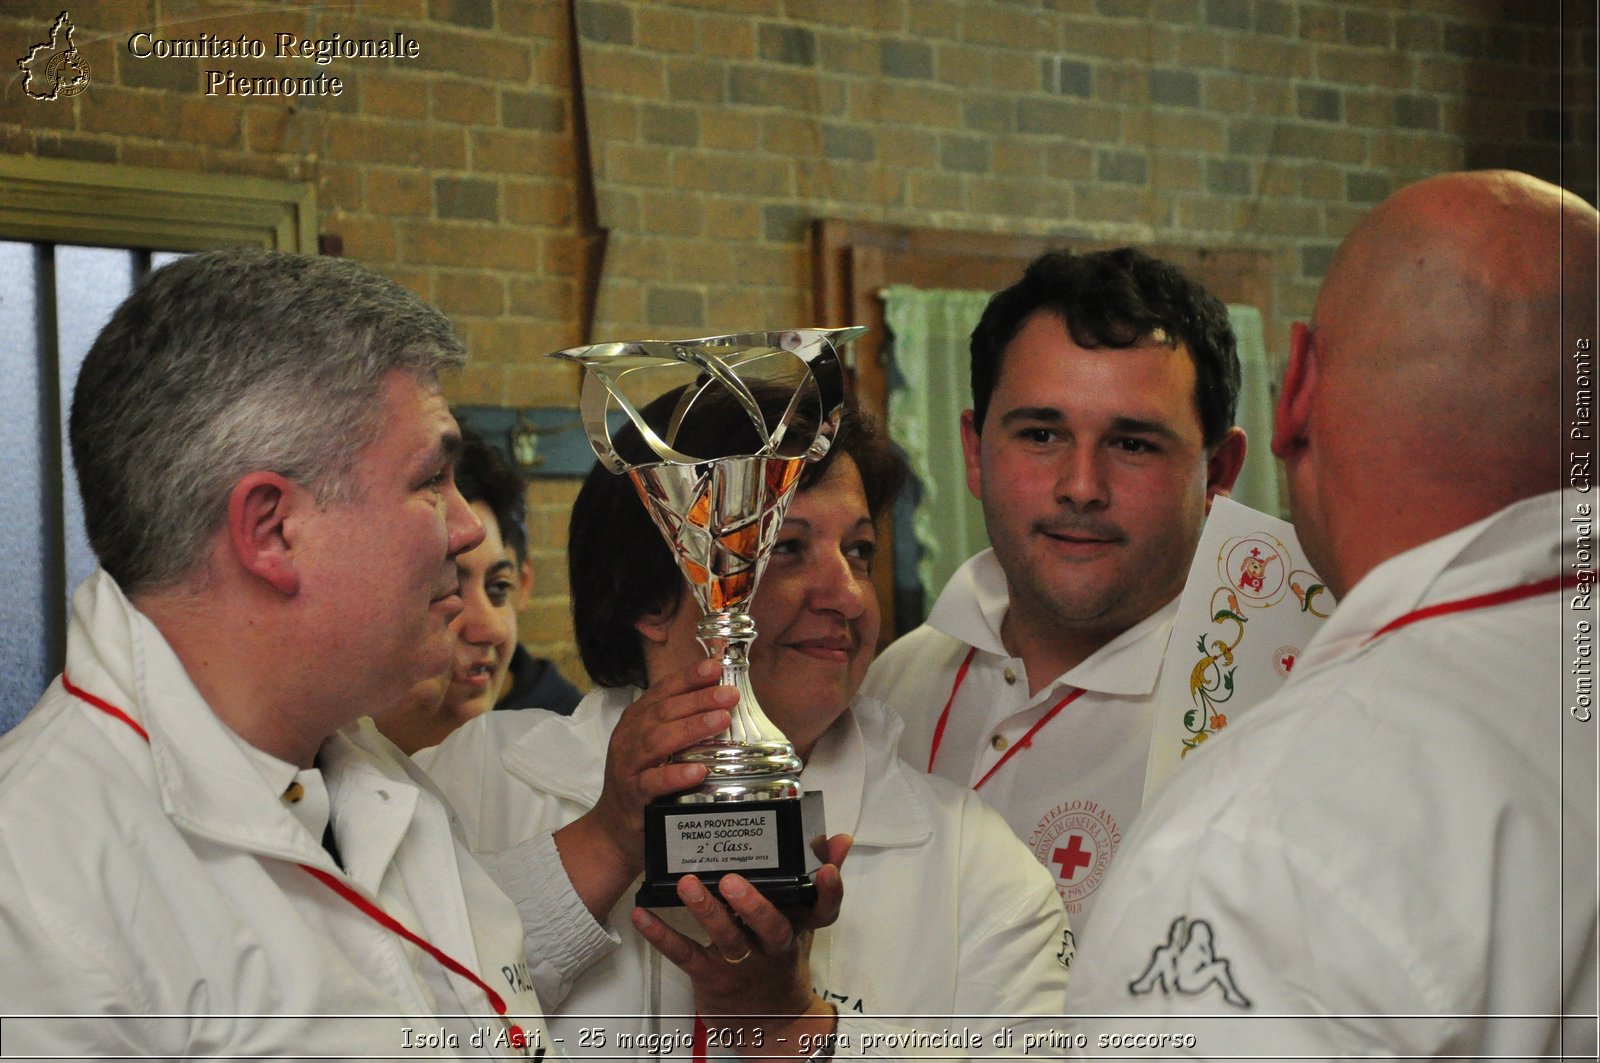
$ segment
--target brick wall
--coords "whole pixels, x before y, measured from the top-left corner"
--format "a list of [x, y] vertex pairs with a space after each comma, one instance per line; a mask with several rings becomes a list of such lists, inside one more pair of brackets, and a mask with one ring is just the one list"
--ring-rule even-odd
[[933, 0], [788, 0], [658, 3], [594, 0], [580, 8], [603, 220], [617, 230], [600, 305], [603, 331], [712, 330], [808, 317], [806, 221], [826, 215], [939, 227], [1141, 241], [1253, 246], [1279, 253], [1279, 303], [1291, 314], [1305, 314], [1332, 249], [1357, 217], [1396, 186], [1443, 169], [1509, 165], [1557, 180], [1565, 148], [1566, 183], [1594, 199], [1594, 12], [1591, 4], [1465, 0], [1400, 3], [1269, 0], [1061, 0], [1047, 4]]
[[[547, 3], [395, 0], [317, 10], [229, 2], [23, 0], [0, 8], [0, 55], [5, 69], [43, 38], [64, 6], [76, 27], [74, 41], [91, 67], [90, 87], [67, 101], [28, 100], [13, 75], [0, 102], [0, 149], [8, 153], [312, 182], [317, 191], [321, 231], [341, 238], [344, 254], [374, 266], [445, 309], [468, 341], [473, 364], [447, 387], [451, 400], [478, 405], [568, 405], [575, 394], [574, 369], [534, 356], [579, 342], [574, 285], [574, 166], [564, 4]], [[530, 487], [536, 568], [536, 591], [522, 620], [525, 640], [579, 678], [566, 611], [565, 518], [576, 484], [557, 480]], [[271, 52], [281, 31], [309, 38], [389, 38], [398, 30], [418, 42], [416, 60], [337, 59], [326, 65], [275, 58]], [[239, 77], [337, 75], [345, 85], [341, 96], [255, 97], [206, 96], [208, 70], [234, 70]], [[266, 59], [134, 58], [128, 38], [142, 29], [164, 39], [249, 36], [266, 42]]]
[[[1306, 313], [1332, 248], [1362, 212], [1398, 185], [1440, 170], [1491, 165], [1526, 169], [1595, 198], [1595, 14], [1588, 0], [1031, 0], [580, 0], [578, 8], [600, 222], [612, 232], [594, 328], [598, 338], [716, 331], [810, 321], [808, 220], [825, 215], [984, 231], [1266, 248], [1275, 254], [1282, 319]], [[228, 0], [82, 0], [68, 5], [93, 82], [80, 96], [47, 104], [25, 99], [14, 76], [0, 102], [0, 151], [313, 182], [325, 231], [342, 237], [344, 252], [395, 277], [451, 314], [473, 349], [473, 366], [449, 387], [452, 399], [479, 404], [562, 405], [573, 398], [572, 371], [534, 356], [581, 340], [577, 178], [564, 4], [538, 0], [393, 0], [345, 8], [271, 8]], [[416, 60], [338, 60], [325, 67], [279, 60], [133, 59], [126, 41], [141, 28], [165, 37], [409, 36], [419, 43]], [[575, 484], [545, 481], [530, 489], [538, 577], [525, 627], [530, 641], [576, 676], [565, 609], [564, 518]], [[206, 97], [206, 70], [221, 68], [246, 76], [335, 74], [347, 85], [341, 97]], [[40, 39], [66, 0], [20, 0], [0, 9], [0, 38], [9, 60]]]

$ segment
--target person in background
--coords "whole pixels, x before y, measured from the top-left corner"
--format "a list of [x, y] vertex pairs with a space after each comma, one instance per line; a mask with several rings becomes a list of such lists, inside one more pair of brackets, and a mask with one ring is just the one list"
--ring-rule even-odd
[[[750, 680], [765, 711], [806, 760], [803, 782], [824, 794], [828, 830], [853, 836], [850, 892], [831, 927], [825, 887], [837, 885], [837, 870], [819, 872], [819, 916], [794, 928], [735, 874], [714, 893], [688, 875], [678, 889], [694, 917], [715, 928], [710, 945], [667, 936], [661, 920], [624, 902], [644, 868], [642, 806], [646, 797], [688, 788], [704, 776], [703, 766], [662, 764], [665, 754], [690, 743], [691, 711], [669, 709], [683, 689], [703, 686], [720, 672], [695, 639], [700, 609], [628, 478], [595, 466], [579, 493], [570, 522], [569, 563], [579, 645], [587, 670], [601, 684], [569, 719], [543, 714], [492, 714], [465, 727], [421, 760], [453, 802], [475, 850], [495, 855], [546, 836], [586, 910], [568, 938], [607, 941], [600, 956], [544, 997], [570, 1052], [616, 1052], [616, 1044], [584, 1046], [580, 1032], [605, 1015], [612, 1033], [693, 1032], [696, 1010], [716, 1026], [727, 1013], [774, 1014], [744, 1032], [779, 1054], [803, 1050], [798, 1034], [826, 1035], [839, 1020], [864, 1016], [1057, 1014], [1067, 977], [1062, 951], [1067, 921], [1048, 878], [989, 808], [967, 790], [924, 775], [895, 758], [897, 718], [856, 691], [874, 653], [879, 617], [870, 577], [878, 519], [905, 479], [904, 466], [872, 424], [850, 412], [825, 460], [806, 465], [751, 608], [759, 634], [750, 651]], [[675, 445], [697, 454], [718, 443], [734, 454], [736, 421], [725, 415], [687, 429]], [[496, 859], [497, 874], [513, 896], [542, 895], [519, 881], [544, 872], [549, 856], [517, 870]], [[661, 943], [690, 976], [661, 963], [650, 943]], [[727, 920], [721, 900], [748, 916], [743, 926]], [[782, 410], [787, 396], [764, 401], [769, 418]], [[702, 713], [720, 731], [728, 714]]]
[[[1299, 540], [1340, 603], [1300, 657], [1286, 685], [1184, 768], [1143, 815], [1105, 886], [1068, 1000], [1074, 1014], [1132, 1016], [1128, 1026], [1180, 1056], [1596, 1058], [1595, 725], [1570, 713], [1563, 686], [1572, 631], [1593, 614], [1584, 594], [1562, 588], [1593, 575], [1578, 537], [1592, 533], [1592, 503], [1569, 477], [1562, 446], [1587, 407], [1578, 383], [1596, 335], [1597, 213], [1574, 195], [1521, 173], [1491, 171], [1440, 175], [1399, 190], [1360, 221], [1334, 254], [1308, 327], [1298, 326], [1277, 411], [1273, 450], [1284, 461]], [[1099, 1018], [1085, 1025], [1106, 1036], [1120, 1027]]]
[[[563, 676], [553, 661], [535, 655], [516, 641], [508, 670], [501, 676], [494, 709], [542, 708], [561, 715], [570, 715], [582, 698], [581, 691]], [[503, 539], [515, 562], [512, 597], [513, 618], [526, 609], [534, 581], [534, 567], [530, 552], [525, 496], [520, 478], [514, 507], [502, 523]], [[512, 475], [517, 475], [498, 449], [495, 453], [496, 464]]]
[[513, 537], [525, 545], [523, 483], [502, 455], [473, 432], [462, 430], [462, 445], [455, 462], [455, 484], [484, 528], [483, 541], [457, 558], [464, 607], [449, 627], [455, 638], [454, 657], [445, 672], [417, 683], [402, 702], [373, 715], [380, 731], [408, 754], [439, 743], [455, 728], [495, 706], [494, 698], [508, 674], [518, 647], [515, 596], [520, 561], [510, 541]]
[[115, 311], [85, 358], [71, 404], [70, 441], [89, 539], [102, 566], [75, 592], [64, 669], [21, 724], [0, 740], [0, 951], [6, 1051], [26, 1056], [176, 1058], [393, 1058], [418, 1030], [450, 1038], [469, 1054], [508, 1057], [549, 1050], [536, 997], [515, 975], [526, 969], [520, 915], [452, 832], [450, 811], [424, 776], [362, 717], [400, 700], [415, 682], [444, 671], [453, 648], [448, 625], [462, 609], [457, 563], [485, 534], [452, 479], [458, 433], [437, 377], [464, 364], [465, 351], [446, 318], [394, 283], [349, 260], [232, 249], [184, 257], [148, 276]]
[[872, 667], [862, 690], [888, 704], [906, 721], [899, 750], [915, 766], [979, 792], [1049, 871], [1080, 933], [1120, 842], [1143, 802], [1156, 688], [1174, 614], [1212, 498], [1230, 491], [1245, 458], [1245, 435], [1234, 423], [1241, 371], [1224, 305], [1176, 268], [1131, 248], [1082, 254], [1054, 250], [1033, 262], [1018, 282], [993, 296], [971, 338], [973, 407], [960, 421], [969, 490], [981, 500], [992, 547], [967, 561], [942, 591], [925, 625], [894, 642]]

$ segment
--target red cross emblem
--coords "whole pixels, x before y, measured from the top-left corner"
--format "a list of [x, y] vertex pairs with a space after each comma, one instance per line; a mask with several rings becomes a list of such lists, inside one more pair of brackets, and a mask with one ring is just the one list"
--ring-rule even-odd
[[1073, 833], [1067, 847], [1053, 849], [1051, 860], [1061, 867], [1061, 879], [1069, 884], [1076, 876], [1079, 871], [1088, 867], [1092, 859], [1091, 853], [1085, 850], [1084, 845], [1085, 837], [1081, 834]]

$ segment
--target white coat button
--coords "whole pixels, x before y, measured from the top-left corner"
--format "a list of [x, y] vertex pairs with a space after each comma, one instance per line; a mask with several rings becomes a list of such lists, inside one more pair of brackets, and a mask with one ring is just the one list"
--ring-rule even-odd
[[1013, 669], [1008, 667], [1003, 672], [1005, 682], [1009, 685], [1014, 685], [1017, 680], [1017, 674]]
[[1003, 735], [997, 733], [992, 736], [990, 740], [991, 747], [997, 751], [1003, 751], [1008, 747], [1009, 743], [1007, 738]]

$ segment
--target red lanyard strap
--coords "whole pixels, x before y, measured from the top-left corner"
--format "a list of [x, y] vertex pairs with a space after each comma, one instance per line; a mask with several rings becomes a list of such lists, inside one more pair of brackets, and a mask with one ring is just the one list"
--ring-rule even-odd
[[1085, 693], [1085, 689], [1079, 688], [1071, 691], [1053, 706], [1025, 733], [1023, 737], [1008, 750], [974, 786], [974, 790], [979, 789], [1003, 767], [1013, 755], [1030, 745], [1035, 734], [1040, 730], [1063, 709]]
[[1534, 582], [1466, 598], [1436, 604], [1411, 611], [1391, 621], [1369, 636], [1365, 641], [1370, 642], [1382, 636], [1420, 621], [1443, 615], [1491, 607], [1561, 590], [1564, 576], [1559, 575]]
[[971, 663], [977, 651], [977, 647], [972, 647], [969, 651], [959, 667], [951, 690], [938, 721], [932, 740], [927, 772], [932, 774], [952, 705], [960, 688], [964, 681]]
[[[413, 932], [347, 884], [325, 871], [306, 864], [298, 864], [300, 868], [321, 882], [358, 910], [386, 929], [421, 949], [448, 970], [468, 980], [485, 994], [496, 1014], [505, 1017], [508, 1009], [504, 999], [475, 973], [425, 939]], [[518, 1026], [512, 1022], [509, 1037], [512, 1047], [521, 1049], [529, 1043], [528, 1035]]]
[[[507, 1005], [501, 996], [475, 973], [423, 938], [407, 928], [345, 883], [323, 870], [304, 864], [297, 864], [300, 868], [321, 882], [350, 904], [381, 926], [421, 949], [448, 970], [466, 979], [483, 991], [495, 1012], [502, 1017], [507, 1016]], [[64, 689], [70, 694], [127, 725], [148, 743], [149, 733], [125, 711], [73, 684], [63, 671], [62, 680]], [[513, 1048], [523, 1049], [531, 1042], [529, 1036], [516, 1023], [509, 1023], [509, 1042]]]
[[150, 739], [147, 731], [126, 712], [106, 701], [76, 686], [63, 671], [61, 678], [64, 689], [70, 694], [127, 725], [148, 743]]
[[[1393, 620], [1368, 637], [1368, 642], [1417, 622], [1444, 615], [1501, 605], [1561, 590], [1565, 577], [1557, 576], [1484, 594], [1428, 606], [1407, 613]], [[1034, 735], [1063, 709], [1083, 694], [1084, 689], [1075, 689], [1050, 708], [1027, 732], [974, 786], [975, 790], [980, 788], [991, 778], [1021, 749], [1030, 745]], [[932, 741], [927, 771], [932, 773], [952, 707], [978, 649], [974, 647], [968, 651], [957, 672], [949, 696], [938, 720]]]
[[[980, 788], [991, 778], [1020, 750], [1030, 745], [1035, 734], [1069, 704], [1086, 692], [1080, 688], [1070, 692], [1054, 705], [1030, 728], [1018, 742], [1009, 749], [973, 787], [974, 791]], [[932, 741], [927, 772], [932, 773], [953, 704], [977, 652], [977, 647], [972, 647], [959, 667], [948, 698], [936, 726]]]

